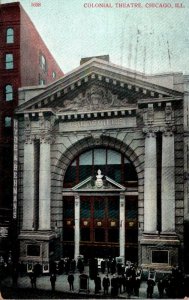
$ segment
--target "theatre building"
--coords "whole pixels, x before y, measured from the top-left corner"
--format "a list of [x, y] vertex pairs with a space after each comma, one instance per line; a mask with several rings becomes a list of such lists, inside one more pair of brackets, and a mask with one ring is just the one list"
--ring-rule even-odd
[[170, 269], [173, 264], [183, 263], [185, 250], [184, 239], [185, 223], [188, 217], [187, 145], [187, 101], [187, 77], [180, 73], [165, 74], [150, 76], [132, 71], [110, 63], [107, 56], [98, 58], [83, 59], [79, 67], [49, 86], [42, 92], [36, 88], [34, 98], [29, 88], [20, 89], [20, 104], [15, 113], [14, 129], [15, 131], [14, 182], [17, 186], [17, 217], [19, 229], [20, 260], [24, 262], [38, 262], [42, 264], [68, 256], [76, 258], [82, 254], [86, 259], [92, 257], [122, 257], [147, 267]]

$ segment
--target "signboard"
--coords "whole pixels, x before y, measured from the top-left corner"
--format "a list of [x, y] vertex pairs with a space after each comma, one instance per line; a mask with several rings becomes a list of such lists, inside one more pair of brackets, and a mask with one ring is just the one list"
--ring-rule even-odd
[[14, 148], [13, 165], [13, 219], [16, 219], [17, 217], [17, 198], [18, 180], [18, 122], [15, 118], [14, 120]]
[[128, 117], [126, 118], [114, 118], [110, 119], [94, 120], [79, 121], [75, 121], [60, 123], [59, 126], [60, 131], [63, 132], [77, 131], [86, 130], [108, 129], [113, 128], [127, 128], [136, 127], [136, 117]]
[[42, 270], [43, 274], [48, 274], [50, 272], [49, 265], [48, 263], [43, 263]]

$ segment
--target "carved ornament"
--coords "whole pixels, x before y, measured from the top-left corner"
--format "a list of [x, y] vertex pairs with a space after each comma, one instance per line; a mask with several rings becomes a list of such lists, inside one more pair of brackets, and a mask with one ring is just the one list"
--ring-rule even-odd
[[[111, 93], [111, 91], [104, 88], [94, 85], [89, 89], [87, 89], [84, 95], [81, 93], [75, 98], [73, 100], [65, 99], [63, 103], [63, 107], [57, 107], [57, 112], [72, 111], [86, 111], [99, 110], [111, 108], [116, 108], [128, 106], [128, 100], [127, 98], [121, 99], [123, 100], [118, 99], [118, 95], [115, 95]], [[130, 107], [133, 104], [129, 104]]]

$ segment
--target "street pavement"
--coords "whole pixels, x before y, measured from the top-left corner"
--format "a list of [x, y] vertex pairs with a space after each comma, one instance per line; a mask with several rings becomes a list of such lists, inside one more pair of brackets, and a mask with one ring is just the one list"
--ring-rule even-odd
[[[67, 280], [67, 275], [65, 274], [61, 275], [57, 275], [56, 284], [55, 288], [56, 292], [62, 292], [66, 294], [67, 294], [67, 298], [82, 298], [82, 292], [81, 294], [80, 287], [80, 277], [79, 279], [80, 274], [77, 272], [75, 273], [74, 274], [74, 291], [70, 291], [69, 288], [69, 284]], [[45, 275], [41, 275], [43, 276], [38, 277], [36, 282], [37, 290], [42, 291], [42, 290], [48, 292], [49, 290], [49, 295], [51, 295], [51, 289], [50, 276]], [[29, 276], [18, 277], [17, 288], [20, 289], [31, 289], [31, 284]], [[103, 299], [103, 290], [97, 295], [95, 295], [95, 289], [94, 280], [89, 279], [89, 297], [98, 298], [102, 296]], [[139, 292], [139, 297], [135, 296], [132, 295], [131, 298], [140, 299], [146, 299], [146, 290], [147, 286], [146, 281], [142, 281], [141, 284]], [[10, 292], [12, 287], [13, 288], [12, 278], [8, 277], [1, 283], [8, 288]], [[159, 298], [158, 293], [157, 284], [154, 288], [154, 290], [153, 299], [157, 299]], [[128, 297], [127, 293], [122, 293], [117, 296], [120, 298], [128, 298]], [[86, 266], [85, 270], [85, 274], [89, 275], [88, 274], [88, 269]], [[99, 273], [99, 274], [102, 279], [105, 275], [100, 272]], [[113, 275], [109, 275], [110, 281]], [[108, 298], [112, 298], [110, 294]], [[55, 297], [49, 297], [52, 298], [57, 298]], [[35, 291], [36, 295], [37, 291]], [[66, 299], [65, 296], [64, 299]], [[110, 293], [110, 288], [109, 291]]]

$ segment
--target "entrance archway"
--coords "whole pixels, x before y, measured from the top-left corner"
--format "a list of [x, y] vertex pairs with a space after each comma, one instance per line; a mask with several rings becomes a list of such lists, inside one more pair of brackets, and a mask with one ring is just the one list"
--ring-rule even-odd
[[120, 191], [112, 186], [111, 188], [104, 187], [104, 189], [100, 190], [94, 188], [88, 189], [89, 185], [77, 191], [80, 199], [80, 215], [79, 219], [80, 241], [80, 254], [83, 254], [86, 258], [95, 257], [100, 257], [119, 256], [120, 250], [120, 228], [124, 226], [124, 246], [127, 260], [138, 261], [138, 202], [137, 191], [138, 183], [137, 174], [134, 167], [129, 159], [123, 154], [117, 151], [108, 148], [96, 147], [80, 154], [73, 160], [68, 168], [64, 178], [63, 195], [63, 217], [64, 221], [63, 230], [63, 242], [64, 256], [74, 256], [75, 230], [75, 224], [74, 207], [75, 203], [74, 198], [70, 191], [83, 182], [85, 183], [89, 180], [91, 187], [95, 187], [95, 180], [97, 172], [99, 168], [104, 176], [103, 179], [105, 185], [108, 184], [107, 179], [108, 177], [112, 185], [118, 185], [124, 189], [124, 208], [124, 222], [120, 218]]

